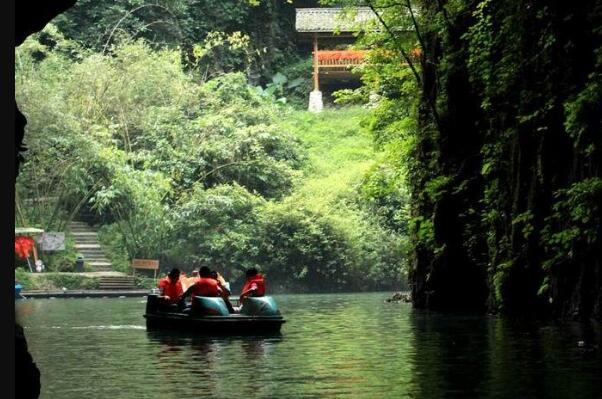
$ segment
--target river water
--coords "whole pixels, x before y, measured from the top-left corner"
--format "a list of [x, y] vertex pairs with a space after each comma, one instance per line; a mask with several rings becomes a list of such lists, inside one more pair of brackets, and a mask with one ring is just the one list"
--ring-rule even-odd
[[145, 298], [65, 299], [30, 299], [16, 303], [17, 319], [24, 326], [29, 348], [41, 372], [42, 398], [78, 399], [87, 398], [442, 398], [602, 398], [602, 357], [599, 350], [579, 347], [578, 341], [585, 340], [601, 347], [599, 325], [589, 329], [577, 324], [540, 324], [528, 321], [514, 322], [500, 318], [478, 316], [446, 315], [413, 310], [409, 304], [385, 303], [386, 293], [364, 294], [282, 295], [275, 298], [286, 320], [280, 335], [265, 337], [203, 337], [185, 333], [147, 333], [142, 315], [145, 308]]

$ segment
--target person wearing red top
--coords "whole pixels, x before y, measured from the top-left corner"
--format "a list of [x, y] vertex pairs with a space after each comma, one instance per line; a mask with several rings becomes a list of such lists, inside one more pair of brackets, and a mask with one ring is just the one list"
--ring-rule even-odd
[[218, 271], [211, 271], [211, 277], [218, 282], [219, 287], [221, 290], [221, 296], [225, 303], [230, 313], [236, 313], [234, 308], [229, 299], [231, 293], [225, 280]]
[[242, 304], [243, 300], [250, 296], [259, 297], [265, 295], [265, 284], [264, 277], [254, 268], [249, 268], [246, 273], [246, 280], [239, 298], [240, 303]]
[[199, 276], [194, 284], [190, 286], [184, 294], [184, 298], [185, 297], [191, 294], [194, 299], [194, 296], [199, 296], [214, 297], [221, 296], [221, 290], [218, 283], [215, 279], [211, 278], [211, 273], [209, 268], [204, 266], [199, 271]]
[[180, 270], [174, 267], [168, 274], [168, 276], [161, 279], [158, 284], [158, 288], [162, 291], [159, 297], [160, 301], [165, 305], [172, 307], [175, 305], [179, 308], [183, 308], [183, 290], [180, 279]]
[[211, 278], [211, 272], [209, 268], [204, 266], [200, 268], [199, 272], [199, 276], [197, 281], [187, 289], [183, 296], [185, 299], [188, 295], [192, 295], [192, 311], [196, 312], [195, 308], [195, 304], [194, 297], [198, 296], [201, 297], [218, 297], [222, 295], [222, 291], [218, 283], [215, 279]]

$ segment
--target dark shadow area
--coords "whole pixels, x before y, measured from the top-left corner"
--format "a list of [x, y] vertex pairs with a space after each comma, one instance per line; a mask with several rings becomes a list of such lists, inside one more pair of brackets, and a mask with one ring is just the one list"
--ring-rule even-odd
[[602, 359], [598, 350], [601, 340], [599, 325], [574, 323], [552, 324], [526, 320], [514, 320], [498, 317], [486, 317], [475, 315], [447, 314], [414, 310], [411, 319], [413, 331], [414, 359], [413, 384], [416, 390], [416, 398], [450, 397], [465, 398], [543, 398], [598, 397], [602, 394], [601, 378], [595, 373]]

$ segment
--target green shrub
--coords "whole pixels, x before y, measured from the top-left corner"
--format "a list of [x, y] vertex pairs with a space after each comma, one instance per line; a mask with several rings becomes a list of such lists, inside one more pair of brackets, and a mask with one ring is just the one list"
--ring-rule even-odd
[[61, 290], [63, 287], [70, 290], [85, 289], [98, 289], [100, 280], [98, 279], [100, 278], [84, 276], [76, 274], [50, 273], [31, 273], [23, 271], [23, 269], [16, 269], [15, 274], [16, 281], [21, 282], [25, 290]]
[[154, 278], [153, 278], [142, 276], [135, 275], [134, 278], [134, 283], [137, 288], [146, 289], [151, 289], [156, 287], [155, 281]]
[[15, 269], [15, 282], [17, 282], [21, 284], [24, 288], [25, 289], [32, 289], [30, 288], [34, 285], [33, 284], [31, 277], [31, 273], [20, 267], [19, 267]]
[[113, 269], [120, 272], [127, 273], [131, 272], [130, 261], [128, 257], [127, 247], [122, 233], [121, 232], [118, 224], [114, 223], [115, 224], [102, 225], [98, 230], [98, 238], [108, 257], [111, 262]]

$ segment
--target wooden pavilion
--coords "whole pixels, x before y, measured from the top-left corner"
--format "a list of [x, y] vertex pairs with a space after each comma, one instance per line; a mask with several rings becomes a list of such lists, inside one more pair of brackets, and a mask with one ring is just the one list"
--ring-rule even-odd
[[352, 68], [363, 63], [366, 52], [361, 50], [355, 50], [337, 49], [341, 47], [346, 47], [354, 42], [358, 31], [362, 30], [362, 25], [376, 20], [374, 13], [367, 7], [358, 7], [355, 12], [353, 20], [345, 15], [342, 8], [302, 8], [296, 9], [296, 18], [295, 27], [298, 34], [300, 46], [311, 44], [313, 59], [313, 76], [314, 88], [310, 94], [309, 111], [319, 112], [323, 109], [322, 95], [320, 88], [320, 81], [327, 82], [337, 81], [341, 82], [358, 81], [359, 77], [353, 73]]

